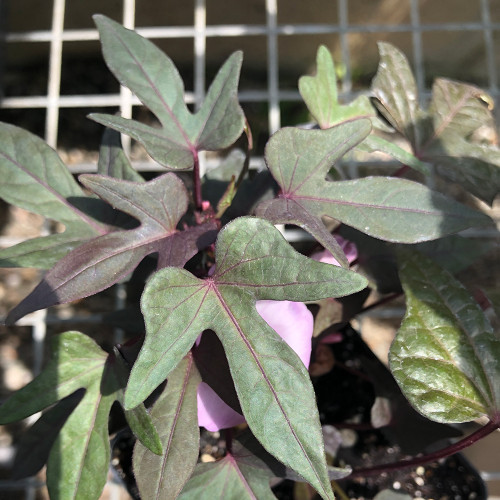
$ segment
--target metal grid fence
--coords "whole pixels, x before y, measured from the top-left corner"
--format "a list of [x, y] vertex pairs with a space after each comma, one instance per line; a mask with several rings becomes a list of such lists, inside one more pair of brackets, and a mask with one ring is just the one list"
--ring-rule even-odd
[[[500, 94], [496, 52], [500, 52], [500, 19], [492, 19], [492, 8], [499, 0], [477, 0], [478, 18], [469, 21], [432, 23], [421, 21], [421, 8], [424, 0], [408, 0], [408, 22], [393, 24], [367, 24], [349, 15], [354, 0], [331, 0], [335, 5], [335, 20], [331, 22], [320, 14], [314, 23], [283, 23], [279, 21], [279, 11], [289, 8], [290, 0], [266, 0], [256, 1], [257, 8], [265, 11], [265, 24], [207, 24], [207, 14], [213, 6], [205, 0], [193, 0], [193, 25], [136, 26], [136, 9], [142, 0], [116, 0], [115, 18], [129, 28], [136, 28], [140, 34], [155, 41], [168, 39], [192, 42], [193, 75], [192, 88], [186, 92], [186, 100], [196, 108], [203, 100], [206, 87], [207, 53], [207, 41], [218, 38], [224, 39], [230, 48], [232, 39], [246, 37], [265, 42], [266, 54], [261, 54], [266, 81], [265, 88], [258, 90], [241, 90], [239, 97], [242, 103], [261, 103], [267, 107], [267, 130], [269, 134], [279, 129], [282, 122], [282, 103], [287, 102], [299, 102], [301, 98], [296, 88], [288, 88], [280, 84], [280, 46], [287, 44], [287, 37], [315, 35], [314, 41], [334, 34], [337, 38], [340, 57], [344, 70], [340, 80], [340, 99], [350, 100], [362, 90], [353, 75], [352, 57], [349, 37], [355, 34], [377, 35], [382, 34], [407, 34], [411, 39], [411, 57], [420, 96], [429, 96], [423, 42], [425, 34], [435, 32], [479, 33], [483, 40], [481, 56], [484, 60], [485, 76], [481, 84], [496, 100]], [[124, 87], [115, 93], [61, 94], [61, 71], [65, 49], [68, 45], [98, 40], [97, 29], [65, 29], [65, 11], [69, 4], [66, 0], [53, 0], [50, 30], [9, 31], [9, 17], [2, 19], [4, 52], [14, 45], [21, 47], [39, 44], [49, 45], [46, 93], [42, 95], [6, 95], [0, 102], [0, 110], [45, 110], [44, 138], [54, 149], [59, 147], [61, 111], [72, 108], [119, 108], [122, 116], [130, 118], [141, 102]], [[18, 324], [32, 327], [33, 345], [33, 372], [38, 373], [42, 365], [47, 324], [60, 320], [42, 311], [27, 316]], [[35, 498], [35, 492], [39, 484], [35, 479], [20, 484], [0, 480], [0, 492], [15, 488], [24, 488], [25, 498]], [[70, 167], [75, 173], [95, 171], [95, 164], [84, 160]], [[156, 171], [159, 167], [152, 161], [134, 161], [134, 166], [141, 171]], [[385, 309], [381, 314], [392, 317], [400, 316], [401, 308]], [[116, 308], [124, 303], [123, 289], [117, 288]], [[156, 0], [157, 9], [172, 8], [172, 2]], [[0, 236], [0, 246], [7, 246], [16, 242]], [[10, 10], [21, 8], [24, 2], [19, 0], [10, 4]], [[130, 153], [131, 142], [124, 136], [124, 149]], [[258, 168], [262, 163], [262, 159], [256, 158], [253, 162]], [[495, 479], [497, 473], [489, 473], [488, 479]], [[292, 232], [289, 236], [292, 240], [297, 235]]]

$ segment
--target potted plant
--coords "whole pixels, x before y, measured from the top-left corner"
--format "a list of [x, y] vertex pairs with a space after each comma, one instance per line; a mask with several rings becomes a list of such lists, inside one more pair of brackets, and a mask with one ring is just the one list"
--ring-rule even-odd
[[[454, 276], [489, 249], [456, 235], [466, 229], [493, 225], [488, 215], [424, 185], [425, 177], [435, 174], [491, 206], [500, 184], [499, 150], [474, 135], [480, 127], [494, 128], [489, 96], [473, 86], [442, 79], [435, 82], [430, 107], [422, 109], [408, 62], [394, 46], [380, 43], [381, 62], [372, 87], [372, 100], [363, 95], [347, 105], [338, 102], [334, 63], [325, 46], [318, 50], [316, 75], [301, 77], [298, 87], [316, 126], [282, 128], [269, 139], [265, 149], [266, 172], [248, 172], [253, 135], [236, 97], [242, 54], [232, 53], [215, 77], [199, 110], [192, 114], [185, 105], [183, 83], [172, 61], [149, 41], [100, 14], [95, 17], [107, 65], [123, 86], [128, 87], [158, 119], [157, 127], [113, 115], [93, 114], [90, 118], [106, 126], [96, 174], [82, 174], [75, 180], [50, 146], [28, 132], [6, 123], [0, 125], [1, 198], [64, 224], [64, 232], [30, 240], [0, 252], [1, 265], [48, 269], [38, 286], [6, 316], [9, 325], [30, 312], [97, 294], [122, 281], [141, 289], [141, 304], [104, 319], [117, 322], [129, 332], [128, 341], [106, 352], [87, 334], [71, 330], [52, 338], [52, 357], [40, 375], [0, 406], [0, 423], [13, 422], [45, 410], [30, 430], [18, 454], [19, 474], [33, 474], [47, 462], [47, 485], [52, 498], [98, 498], [104, 486], [111, 455], [110, 434], [117, 444], [125, 435], [133, 447], [133, 457], [120, 455], [121, 471], [128, 473], [131, 459], [135, 484], [141, 498], [286, 498], [288, 488], [295, 488], [295, 498], [347, 498], [351, 483], [446, 457], [496, 430], [500, 424], [500, 340], [477, 301]], [[389, 353], [390, 371], [373, 356], [349, 324], [354, 315], [398, 296], [405, 296], [407, 311]], [[339, 164], [344, 155], [379, 151], [402, 163], [393, 175], [346, 179]], [[135, 171], [120, 146], [118, 131], [138, 141], [167, 172], [147, 182]], [[399, 450], [397, 463], [369, 454], [370, 464], [355, 459], [361, 454], [340, 430], [374, 433]], [[201, 176], [199, 154], [203, 151], [224, 151], [239, 140], [247, 150], [241, 162], [221, 162], [220, 168]], [[221, 453], [208, 463], [200, 463], [200, 426], [212, 432], [226, 431]], [[294, 249], [276, 225], [299, 226], [314, 242], [306, 248]], [[419, 456], [458, 431], [447, 424], [480, 421], [480, 428], [466, 437]], [[405, 490], [393, 480], [374, 484], [383, 499]], [[382, 296], [378, 302], [365, 305], [374, 292]], [[271, 478], [286, 479], [271, 490]], [[352, 413], [348, 400], [360, 396]], [[403, 178], [411, 173], [418, 181]]]

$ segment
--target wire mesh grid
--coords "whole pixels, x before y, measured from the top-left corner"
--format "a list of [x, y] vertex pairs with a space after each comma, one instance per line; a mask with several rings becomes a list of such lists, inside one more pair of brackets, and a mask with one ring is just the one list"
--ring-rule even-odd
[[[358, 76], [359, 71], [352, 37], [365, 36], [374, 39], [383, 36], [406, 37], [419, 92], [424, 98], [430, 96], [426, 63], [429, 46], [423, 39], [436, 33], [461, 36], [465, 47], [472, 33], [478, 45], [475, 57], [480, 60], [482, 71], [477, 82], [496, 99], [499, 95], [500, 11], [497, 0], [444, 1], [440, 2], [447, 16], [436, 21], [426, 13], [433, 10], [425, 0], [405, 0], [399, 3], [399, 8], [404, 4], [405, 15], [394, 23], [380, 18], [363, 19], [364, 3], [359, 0], [308, 1], [309, 15], [295, 18], [287, 14], [296, 2], [288, 0], [256, 0], [252, 2], [232, 2], [243, 11], [251, 7], [257, 14], [257, 22], [237, 23], [226, 17], [222, 22], [213, 22], [215, 9], [224, 9], [224, 4], [202, 0], [186, 1], [181, 8], [176, 3], [159, 0], [116, 0], [108, 13], [129, 28], [136, 28], [140, 34], [158, 43], [162, 41], [176, 42], [189, 49], [189, 59], [194, 62], [190, 72], [192, 76], [185, 100], [196, 109], [203, 100], [206, 87], [210, 47], [220, 40], [227, 54], [242, 40], [249, 40], [249, 44], [258, 48], [259, 74], [266, 85], [240, 90], [239, 97], [242, 105], [252, 103], [265, 109], [265, 135], [270, 135], [289, 119], [283, 116], [288, 104], [301, 102], [300, 95], [289, 79], [282, 76], [284, 61], [291, 53], [281, 50], [293, 39], [310, 46], [309, 54], [314, 54], [319, 43], [331, 44], [332, 36], [335, 40], [335, 54], [342, 63], [342, 73], [340, 77], [340, 99], [349, 100], [367, 88]], [[98, 34], [96, 29], [68, 27], [68, 13], [75, 5], [85, 3], [53, 0], [50, 17], [45, 13], [50, 25], [41, 29], [37, 26], [27, 29], [16, 28], [8, 21], [24, 15], [22, 10], [37, 5], [26, 0], [11, 3], [10, 8], [0, 1], [1, 56], [9, 61], [9, 51], [20, 54], [32, 51], [38, 58], [37, 46], [48, 52], [43, 59], [45, 67], [37, 70], [48, 74], [38, 92], [9, 90], [9, 65], [0, 59], [0, 67], [4, 70], [0, 80], [5, 86], [0, 104], [0, 113], [7, 114], [7, 121], [15, 121], [17, 111], [40, 112], [36, 131], [54, 148], [61, 149], [61, 118], [67, 109], [118, 108], [122, 116], [131, 118], [141, 103], [124, 87], [106, 93], [96, 92], [63, 92], [63, 68], [66, 53], [78, 53], [78, 45], [84, 47], [93, 41], [92, 50], [98, 51]], [[47, 324], [61, 323], [61, 318], [40, 311], [24, 318], [17, 324], [31, 328], [33, 341], [32, 372], [37, 374], [42, 367]], [[167, 15], [164, 25], [142, 23], [138, 12], [144, 4], [151, 4], [157, 12], [173, 9], [191, 10], [191, 22], [169, 24]], [[12, 489], [24, 491], [25, 498], [33, 499], [40, 484], [35, 478], [21, 482], [0, 480], [0, 494]], [[69, 166], [74, 173], [95, 171], [95, 163], [83, 157]], [[472, 5], [474, 14], [470, 19], [461, 17], [449, 7], [454, 3]], [[133, 160], [134, 167], [140, 171], [155, 171], [160, 169], [152, 160]], [[115, 286], [115, 306], [118, 310], [124, 303], [124, 287]], [[400, 318], [402, 310], [396, 306], [380, 313], [383, 317]], [[397, 1], [373, 1], [372, 9], [382, 8], [386, 3], [395, 10]], [[0, 246], [8, 246], [16, 242], [12, 238], [0, 237]], [[129, 154], [132, 146], [129, 139], [124, 137], [124, 148]], [[487, 471], [487, 480], [498, 479], [496, 471]], [[262, 166], [262, 158], [256, 157], [251, 164], [257, 168]], [[289, 239], [302, 238], [301, 233], [288, 232]], [[114, 340], [120, 341], [122, 333], [117, 329]], [[78, 321], [96, 321], [95, 316]], [[356, 171], [356, 163], [349, 168]], [[42, 8], [49, 9], [49, 3]]]

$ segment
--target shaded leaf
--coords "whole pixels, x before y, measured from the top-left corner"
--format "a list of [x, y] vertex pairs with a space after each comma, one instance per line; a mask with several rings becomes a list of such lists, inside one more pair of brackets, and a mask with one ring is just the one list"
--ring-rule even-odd
[[[270, 480], [274, 477], [288, 478], [297, 481], [302, 481], [302, 478], [285, 467], [273, 457], [268, 454], [249, 431], [245, 431], [233, 441], [233, 450], [217, 463], [201, 464], [197, 466], [193, 475], [180, 495], [179, 500], [186, 500], [207, 497], [220, 498], [220, 492], [224, 490], [224, 496], [228, 498], [263, 499], [276, 499], [270, 487]], [[344, 469], [330, 467], [328, 471], [331, 480], [345, 477], [352, 471], [348, 468]]]
[[85, 198], [84, 194], [55, 151], [39, 138], [23, 129], [4, 123], [0, 123], [0, 174], [2, 178], [0, 185], [0, 197], [10, 203], [32, 212], [60, 222], [67, 228], [64, 233], [27, 241], [13, 247], [0, 251], [0, 265], [4, 267], [30, 266], [45, 269], [49, 268], [60, 258], [77, 245], [90, 238], [107, 232], [106, 228], [70, 203], [69, 198]]
[[110, 129], [106, 129], [103, 135], [101, 146], [99, 152], [99, 158], [97, 168], [97, 174], [125, 180], [137, 182], [144, 182], [143, 178], [132, 166], [122, 148], [120, 133]]
[[224, 458], [214, 463], [198, 464], [194, 473], [179, 497], [179, 500], [193, 500], [201, 498], [220, 498], [222, 491], [225, 498], [235, 498], [249, 500], [272, 500], [276, 498], [271, 489], [269, 484], [271, 476], [262, 470], [258, 468], [240, 461], [238, 456], [227, 454]]
[[[161, 441], [154, 423], [142, 404], [132, 409], [124, 411], [125, 418], [131, 430], [143, 448], [147, 449], [151, 454], [162, 455], [163, 450]], [[114, 362], [113, 366], [114, 374], [119, 385], [122, 388], [126, 387], [130, 370], [130, 365], [125, 358], [124, 353], [129, 354], [134, 351], [134, 346], [121, 346], [121, 351], [116, 347], [113, 348]], [[116, 393], [116, 399], [124, 408], [124, 391], [121, 390]]]
[[500, 151], [496, 146], [492, 146], [472, 143], [455, 133], [449, 133], [441, 136], [438, 141], [430, 144], [426, 150], [422, 152], [421, 157], [426, 160], [436, 165], [436, 173], [443, 178], [457, 183], [491, 206], [500, 190]]
[[431, 258], [439, 265], [452, 274], [456, 274], [466, 269], [483, 256], [497, 247], [497, 243], [490, 239], [481, 239], [464, 237], [459, 235], [451, 235], [444, 238], [428, 242], [417, 244], [415, 248], [419, 251]]
[[161, 498], [165, 500], [176, 498], [191, 475], [197, 462], [199, 450], [199, 433], [196, 400], [196, 392], [198, 384], [201, 380], [193, 361], [192, 355], [187, 355], [170, 374], [167, 385], [151, 410], [151, 417], [159, 433], [164, 452], [161, 456], [156, 455], [138, 441], [135, 446], [133, 456], [133, 467], [139, 490], [142, 498]]
[[13, 467], [13, 471], [12, 479], [16, 480], [35, 475], [39, 472], [46, 463], [51, 449], [58, 434], [71, 413], [81, 400], [84, 393], [84, 389], [80, 389], [57, 403], [57, 404], [43, 413], [40, 417], [21, 437], [17, 445], [17, 451]]
[[241, 415], [242, 413], [241, 407], [235, 390], [228, 363], [222, 344], [219, 339], [213, 331], [209, 330], [203, 332], [200, 340], [193, 348], [192, 352], [198, 369], [203, 381], [207, 383], [228, 406]]
[[343, 105], [338, 102], [337, 79], [333, 59], [328, 49], [323, 45], [318, 48], [316, 60], [317, 68], [317, 72], [315, 76], [303, 76], [298, 80], [299, 91], [311, 114], [322, 129], [328, 128], [353, 118], [366, 117], [375, 117], [376, 114], [367, 96], [360, 96], [350, 103]]
[[361, 311], [362, 307], [370, 293], [370, 289], [368, 288], [349, 296], [336, 299], [330, 298], [320, 300], [316, 303], [319, 308], [315, 317], [313, 337], [317, 337], [328, 328], [333, 327], [339, 329], [343, 326]]
[[340, 296], [355, 292], [367, 286], [364, 278], [343, 268], [316, 262], [297, 253], [271, 224], [258, 218], [244, 217], [227, 224], [219, 234], [216, 246], [216, 271], [212, 277], [201, 280], [182, 269], [166, 268], [155, 274], [147, 284], [141, 303], [147, 330], [145, 342], [132, 371], [126, 394], [126, 407], [133, 407], [148, 396], [165, 378], [192, 346], [201, 332], [207, 329], [214, 330], [223, 344], [242, 410], [251, 429], [267, 450], [310, 482], [326, 499], [332, 496], [327, 476], [321, 434], [313, 389], [307, 371], [297, 355], [260, 316], [255, 309], [256, 300], [313, 300], [328, 296]]
[[[51, 498], [79, 498], [83, 500], [98, 498], [106, 481], [110, 457], [108, 429], [109, 412], [114, 401], [121, 398], [124, 387], [120, 382], [115, 370], [115, 358], [102, 351], [98, 345], [86, 335], [72, 331], [56, 336], [53, 340], [53, 357], [41, 374], [23, 388], [11, 396], [0, 408], [0, 422], [4, 424], [20, 420], [40, 411], [81, 389], [85, 389], [85, 394], [64, 424], [50, 451], [47, 467], [47, 484]], [[142, 412], [147, 416], [145, 408], [141, 404]]]
[[[285, 223], [299, 217], [303, 211], [302, 226], [318, 239], [323, 237], [306, 219], [314, 218], [320, 225], [321, 217], [326, 215], [377, 238], [392, 242], [411, 243], [435, 239], [474, 226], [491, 224], [490, 219], [486, 215], [468, 208], [422, 185], [408, 180], [385, 177], [369, 177], [348, 181], [327, 182], [325, 178], [334, 161], [366, 136], [370, 130], [369, 120], [362, 119], [325, 130], [307, 130], [288, 128], [282, 129], [272, 136], [266, 147], [266, 161], [269, 169], [281, 188], [279, 198], [259, 205], [255, 213], [276, 223]], [[337, 255], [328, 247], [338, 261]]]
[[400, 253], [400, 275], [407, 299], [407, 312], [390, 351], [390, 362], [391, 370], [405, 395], [418, 411], [428, 418], [440, 422], [465, 422], [487, 415], [491, 417], [499, 413], [500, 387], [498, 383], [500, 375], [500, 340], [493, 330], [482, 310], [461, 284], [450, 274], [422, 255], [408, 250]]
[[[117, 231], [90, 240], [77, 248], [56, 264], [46, 275], [34, 291], [9, 313], [6, 322], [11, 323], [32, 311], [61, 303], [65, 303], [94, 294], [109, 287], [125, 277], [137, 266], [146, 255], [158, 252], [161, 265], [183, 266], [200, 249], [199, 244], [211, 244], [215, 235], [216, 222], [210, 222], [178, 233], [176, 227], [188, 206], [187, 193], [183, 183], [171, 172], [146, 183], [131, 182], [98, 175], [80, 175], [81, 182], [111, 205], [137, 218], [142, 223], [136, 229]], [[203, 238], [206, 232], [210, 232], [207, 238]]]
[[155, 128], [136, 121], [110, 115], [92, 114], [91, 118], [100, 123], [131, 136], [144, 145], [149, 154], [161, 164], [173, 169], [192, 169], [198, 150], [218, 150], [230, 146], [241, 135], [244, 125], [243, 113], [237, 101], [237, 87], [242, 59], [241, 51], [234, 53], [222, 67], [208, 90], [205, 101], [197, 113], [191, 114], [184, 102], [184, 87], [178, 71], [172, 61], [151, 42], [100, 14], [93, 17], [100, 32], [104, 58], [108, 66], [121, 84], [129, 88], [156, 116], [161, 124], [161, 128]]
[[406, 57], [397, 49], [388, 43], [379, 43], [379, 47], [381, 59], [376, 77], [373, 81], [373, 90], [379, 109], [397, 131], [407, 138], [415, 155], [419, 160], [436, 165], [436, 173], [446, 179], [457, 183], [479, 198], [491, 205], [500, 189], [500, 151], [495, 145], [479, 143], [475, 136], [480, 130], [486, 128], [496, 137], [492, 112], [492, 98], [477, 87], [441, 78], [434, 82], [431, 104], [427, 112], [419, 107], [415, 82]]

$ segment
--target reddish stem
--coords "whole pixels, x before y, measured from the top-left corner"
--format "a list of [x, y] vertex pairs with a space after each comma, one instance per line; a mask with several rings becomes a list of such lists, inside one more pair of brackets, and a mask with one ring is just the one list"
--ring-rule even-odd
[[196, 210], [201, 211], [202, 209], [202, 201], [201, 184], [199, 162], [198, 150], [193, 150], [193, 158], [194, 162], [193, 167], [193, 187], [194, 201]]
[[489, 421], [487, 424], [468, 436], [457, 442], [435, 452], [410, 459], [401, 461], [367, 468], [355, 469], [349, 477], [366, 476], [416, 466], [439, 460], [454, 454], [470, 446], [494, 431], [500, 427], [500, 421]]
[[411, 168], [407, 165], [404, 165], [401, 167], [392, 174], [390, 175], [393, 177], [401, 177]]

